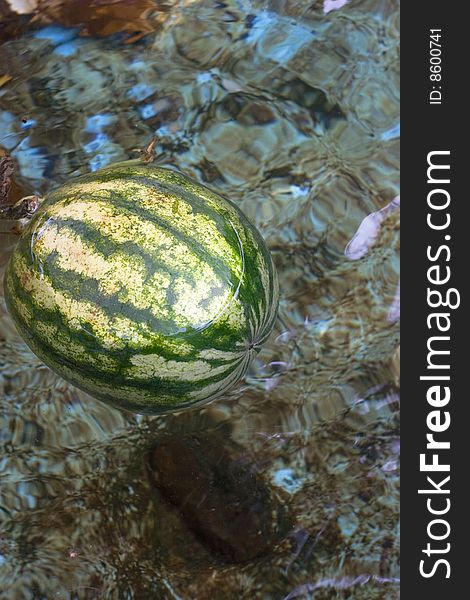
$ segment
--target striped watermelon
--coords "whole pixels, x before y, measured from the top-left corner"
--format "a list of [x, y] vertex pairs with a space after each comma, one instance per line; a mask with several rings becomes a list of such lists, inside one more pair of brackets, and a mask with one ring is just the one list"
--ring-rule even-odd
[[273, 262], [259, 233], [233, 203], [176, 171], [130, 160], [75, 179], [50, 194], [25, 230], [9, 262], [5, 280], [7, 305], [22, 336], [35, 354], [62, 377], [93, 396], [119, 408], [142, 413], [157, 413], [175, 410], [215, 398], [225, 392], [244, 375], [253, 352], [267, 339], [275, 320], [278, 302], [278, 284]]

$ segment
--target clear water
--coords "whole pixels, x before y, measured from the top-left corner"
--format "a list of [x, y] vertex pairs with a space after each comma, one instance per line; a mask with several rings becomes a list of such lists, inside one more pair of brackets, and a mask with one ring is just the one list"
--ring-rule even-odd
[[[201, 408], [163, 417], [141, 417], [115, 411], [71, 387], [40, 363], [19, 338], [2, 302], [0, 306], [0, 597], [8, 599], [263, 599], [392, 599], [398, 597], [398, 433], [399, 205], [398, 4], [392, 0], [242, 1], [125, 2], [121, 13], [91, 1], [49, 4], [35, 18], [34, 29], [25, 23], [0, 46], [0, 148], [12, 154], [17, 165], [12, 195], [43, 194], [67, 179], [119, 160], [133, 158], [157, 134], [161, 164], [173, 165], [236, 201], [263, 233], [278, 268], [281, 290], [280, 315], [274, 332], [241, 385], [225, 397]], [[0, 261], [3, 270], [16, 238], [0, 233]], [[230, 525], [238, 508], [244, 514], [236, 527]]]

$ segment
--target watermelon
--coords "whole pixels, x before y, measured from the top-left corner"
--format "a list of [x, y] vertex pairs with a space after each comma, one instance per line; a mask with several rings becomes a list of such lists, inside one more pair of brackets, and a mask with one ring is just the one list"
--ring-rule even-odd
[[232, 202], [177, 171], [130, 160], [72, 180], [50, 194], [29, 223], [11, 257], [5, 276], [6, 303], [19, 331], [31, 350], [60, 376], [96, 398], [121, 409], [152, 414], [177, 410], [221, 396], [245, 374], [250, 359], [269, 335], [275, 321], [278, 303], [278, 282], [272, 259], [259, 232]]

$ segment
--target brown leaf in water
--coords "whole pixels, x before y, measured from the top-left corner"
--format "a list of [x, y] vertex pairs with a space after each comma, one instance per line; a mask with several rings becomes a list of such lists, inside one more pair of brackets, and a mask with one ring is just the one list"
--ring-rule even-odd
[[0, 234], [20, 235], [22, 224], [15, 213], [15, 208], [12, 204], [11, 199], [11, 194], [13, 179], [15, 168], [13, 160], [0, 146]]
[[120, 0], [69, 0], [60, 2], [40, 2], [39, 10], [33, 21], [42, 23], [57, 23], [69, 27], [82, 26], [81, 35], [106, 36], [118, 33], [125, 33], [131, 36], [127, 41], [133, 41], [157, 29], [165, 19], [166, 5], [154, 0], [128, 0], [124, 2]]
[[14, 170], [14, 166], [13, 159], [8, 155], [1, 150], [2, 154], [0, 154], [0, 212], [4, 207], [8, 206], [9, 195], [10, 193], [12, 181], [12, 177]]
[[0, 75], [0, 87], [1, 87], [6, 83], [12, 79], [12, 76], [11, 76], [7, 74], [3, 74], [5, 75]]
[[118, 33], [124, 33], [128, 35], [127, 42], [132, 42], [153, 31], [157, 30], [166, 19], [172, 3], [158, 0], [84, 0], [0, 0], [0, 42], [16, 37], [25, 31], [29, 26], [34, 27], [53, 24], [57, 24], [67, 27], [81, 27], [81, 35], [88, 36], [106, 36]]
[[4, 217], [9, 214], [14, 206], [19, 200], [32, 191], [20, 183], [15, 177], [17, 170], [13, 158], [0, 146], [0, 214]]

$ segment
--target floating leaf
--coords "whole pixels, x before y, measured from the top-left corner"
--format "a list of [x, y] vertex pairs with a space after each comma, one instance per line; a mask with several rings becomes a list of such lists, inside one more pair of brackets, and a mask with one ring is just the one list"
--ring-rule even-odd
[[27, 1], [11, 0], [0, 0], [0, 41], [13, 38], [26, 29], [29, 23], [33, 26], [41, 26], [53, 24], [58, 24], [68, 27], [81, 27], [81, 35], [88, 36], [105, 36], [121, 33], [128, 35], [127, 42], [132, 42], [149, 33], [158, 29], [166, 19], [171, 3], [166, 4], [157, 0], [128, 0], [124, 3], [120, 0], [54, 0], [39, 2], [32, 0]]
[[10, 75], [6, 74], [4, 75], [0, 75], [0, 87], [1, 87], [13, 78]]

